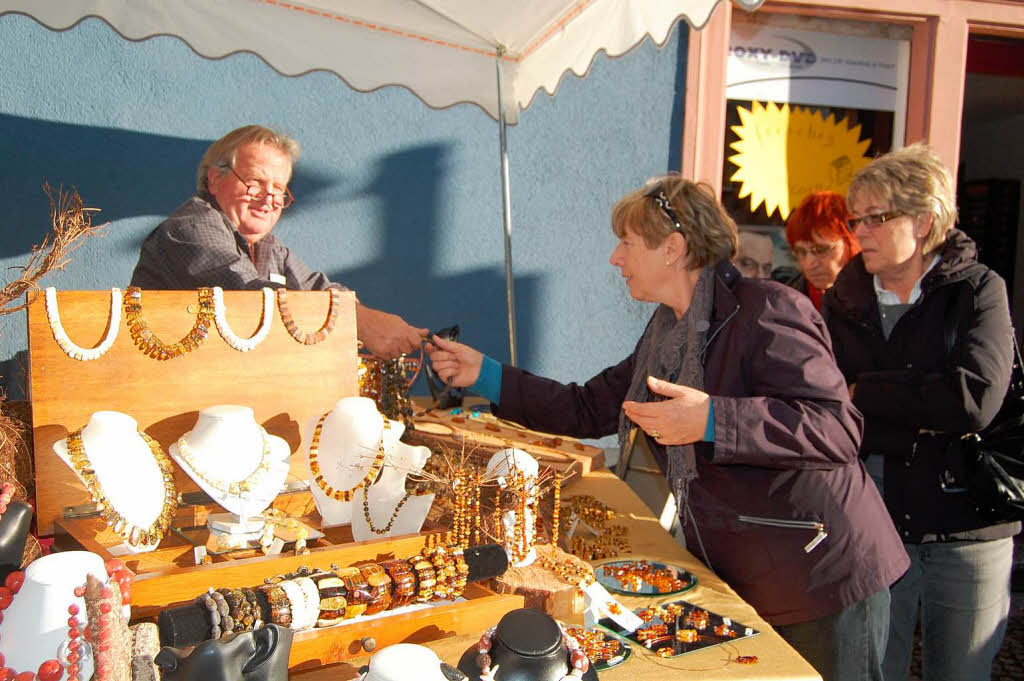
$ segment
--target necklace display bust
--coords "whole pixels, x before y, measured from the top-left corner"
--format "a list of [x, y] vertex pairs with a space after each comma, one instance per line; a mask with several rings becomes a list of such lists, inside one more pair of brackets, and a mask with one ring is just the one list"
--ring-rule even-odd
[[[85, 628], [87, 613], [84, 598], [75, 595], [75, 588], [85, 584], [87, 575], [91, 574], [105, 582], [107, 577], [102, 558], [90, 552], [71, 551], [52, 554], [40, 558], [28, 565], [24, 572], [25, 580], [9, 607], [4, 611], [0, 629], [0, 650], [4, 657], [4, 666], [17, 670], [37, 670], [45, 660], [56, 659], [66, 664], [68, 632], [68, 607], [73, 604], [78, 605], [80, 625]], [[88, 681], [92, 673], [92, 654], [81, 650], [79, 681]], [[82, 640], [82, 647], [90, 645]]]
[[536, 484], [539, 473], [539, 465], [536, 459], [526, 452], [518, 449], [510, 448], [496, 452], [487, 463], [484, 477], [491, 480], [497, 479], [503, 490], [509, 483], [507, 477], [514, 468], [523, 474], [528, 495], [525, 507], [525, 516], [522, 520], [526, 546], [530, 547], [525, 556], [517, 562], [513, 558], [515, 552], [513, 548], [517, 542], [516, 530], [516, 510], [510, 510], [502, 514], [502, 523], [505, 533], [505, 546], [509, 556], [510, 563], [516, 567], [530, 566], [538, 556], [534, 547], [535, 519], [536, 509], [530, 493]]
[[[95, 483], [104, 495], [110, 508], [127, 523], [137, 527], [151, 527], [165, 511], [167, 490], [163, 473], [150, 445], [139, 432], [136, 420], [127, 414], [111, 411], [99, 411], [92, 414], [88, 422], [80, 431], [81, 448], [95, 477]], [[76, 465], [69, 443], [70, 437], [57, 441], [53, 447], [55, 453], [72, 469], [87, 488], [89, 484], [80, 465]], [[125, 542], [110, 549], [113, 556], [153, 551], [159, 543], [153, 542], [132, 544]]]
[[168, 449], [171, 457], [213, 500], [227, 510], [232, 516], [220, 514], [211, 515], [208, 522], [212, 530], [234, 534], [250, 534], [262, 530], [262, 520], [251, 521], [268, 507], [284, 486], [289, 467], [290, 448], [285, 440], [267, 433], [256, 421], [252, 408], [236, 405], [217, 405], [200, 410], [195, 426]]
[[[388, 420], [380, 413], [372, 400], [362, 397], [347, 397], [338, 401], [329, 413], [320, 419], [319, 437], [311, 437], [309, 462], [317, 463], [309, 466], [311, 492], [325, 527], [350, 523], [355, 541], [418, 532], [434, 499], [434, 495], [405, 496], [405, 480], [408, 474], [421, 472], [430, 454], [429, 448], [411, 446], [399, 441], [405, 427], [401, 422]], [[367, 511], [378, 531], [390, 525], [386, 532], [372, 532], [366, 520]], [[380, 475], [369, 475], [380, 459]]]
[[442, 663], [434, 651], [424, 646], [406, 643], [400, 643], [385, 647], [371, 657], [367, 670], [359, 681], [406, 681], [414, 677], [419, 681], [466, 681], [468, 677], [449, 665]]

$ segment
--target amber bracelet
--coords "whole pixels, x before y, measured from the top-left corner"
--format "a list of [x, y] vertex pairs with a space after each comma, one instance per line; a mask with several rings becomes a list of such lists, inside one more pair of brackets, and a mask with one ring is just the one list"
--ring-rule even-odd
[[277, 625], [285, 627], [290, 627], [292, 620], [291, 604], [284, 589], [278, 584], [260, 586], [261, 591], [266, 594], [271, 609], [270, 614], [270, 622]]
[[421, 603], [428, 602], [432, 599], [437, 582], [435, 570], [431, 562], [421, 555], [416, 555], [406, 560], [415, 573], [417, 581], [417, 590], [416, 601]]
[[463, 547], [457, 545], [448, 550], [454, 558], [456, 572], [452, 592], [448, 597], [454, 600], [463, 594], [468, 583], [469, 569], [468, 563], [466, 562]]
[[431, 562], [435, 570], [436, 578], [436, 584], [434, 590], [433, 601], [442, 600], [450, 597], [453, 590], [456, 569], [454, 556], [450, 555], [443, 546], [438, 546], [428, 550], [427, 557]]
[[370, 590], [359, 568], [352, 567], [340, 569], [337, 573], [342, 580], [347, 590], [346, 599], [347, 603], [343, 619], [350, 619], [366, 613], [370, 600]]
[[230, 607], [220, 589], [208, 592], [216, 604], [221, 617], [221, 625], [222, 636], [231, 635], [234, 631], [235, 623], [233, 618], [230, 614]]
[[313, 345], [326, 339], [334, 328], [340, 311], [341, 292], [333, 287], [330, 291], [330, 307], [327, 319], [318, 331], [311, 334], [301, 331], [293, 318], [288, 301], [288, 292], [284, 289], [277, 289], [277, 301], [280, 314], [284, 325], [290, 336], [298, 342], [305, 345]]
[[406, 561], [397, 559], [383, 562], [380, 565], [392, 580], [391, 597], [393, 610], [413, 603], [416, 597], [416, 575], [412, 568]]
[[253, 630], [258, 629], [264, 625], [263, 610], [259, 602], [255, 589], [244, 587], [240, 589], [248, 604], [253, 618]]
[[237, 609], [238, 615], [234, 615], [236, 623], [241, 622], [241, 630], [250, 631], [255, 628], [256, 614], [252, 605], [245, 595], [242, 589], [231, 589], [232, 593], [236, 595], [238, 604]]
[[321, 628], [334, 625], [344, 617], [348, 603], [347, 598], [348, 590], [343, 580], [334, 573], [324, 573], [310, 577], [318, 587], [320, 602], [320, 610], [316, 626]]
[[359, 565], [360, 572], [368, 584], [369, 600], [365, 615], [372, 615], [387, 609], [391, 606], [391, 579], [381, 566], [375, 563]]

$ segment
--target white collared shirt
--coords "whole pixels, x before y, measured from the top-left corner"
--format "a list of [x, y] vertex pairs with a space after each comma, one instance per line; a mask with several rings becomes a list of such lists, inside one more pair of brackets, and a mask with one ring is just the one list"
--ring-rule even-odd
[[[873, 277], [874, 288], [879, 305], [899, 305], [903, 304], [898, 295], [888, 290], [883, 288], [880, 277], [876, 273]], [[921, 275], [915, 282], [910, 294], [907, 304], [911, 305], [917, 302], [920, 298], [922, 294], [921, 283], [924, 277], [939, 263], [940, 259], [939, 255], [935, 253], [931, 262]]]

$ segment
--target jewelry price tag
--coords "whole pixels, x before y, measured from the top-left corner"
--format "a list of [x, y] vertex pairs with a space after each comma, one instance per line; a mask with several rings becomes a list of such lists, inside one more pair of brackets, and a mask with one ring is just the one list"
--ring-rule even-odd
[[285, 544], [284, 540], [277, 536], [270, 545], [265, 555], [277, 555], [281, 553]]
[[[601, 616], [608, 616], [617, 624], [628, 632], [632, 632], [641, 627], [644, 623], [637, 615], [617, 601], [600, 582], [593, 582], [582, 589], [589, 599], [588, 609], [588, 615], [591, 610], [595, 611]], [[601, 617], [595, 617], [596, 621]]]
[[205, 545], [200, 545], [193, 548], [194, 559], [195, 561], [195, 565], [199, 565], [203, 564], [203, 560], [207, 555], [207, 549]]

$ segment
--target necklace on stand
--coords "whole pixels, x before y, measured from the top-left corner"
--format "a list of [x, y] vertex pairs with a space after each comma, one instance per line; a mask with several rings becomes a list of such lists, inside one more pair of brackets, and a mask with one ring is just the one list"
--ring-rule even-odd
[[56, 289], [48, 286], [45, 290], [45, 304], [48, 321], [55, 341], [65, 354], [75, 360], [86, 361], [98, 359], [112, 347], [118, 333], [121, 317], [122, 291], [118, 288], [111, 288], [110, 313], [109, 325], [102, 340], [97, 346], [87, 349], [72, 342], [63, 327], [59, 314]]
[[271, 442], [265, 429], [261, 426], [257, 425], [261, 437], [262, 451], [261, 457], [256, 469], [240, 480], [223, 480], [212, 475], [203, 469], [199, 458], [188, 444], [187, 438], [191, 431], [181, 436], [176, 444], [178, 453], [191, 470], [205, 483], [220, 493], [236, 497], [240, 497], [256, 489], [260, 489], [266, 485], [270, 468], [271, 456]]
[[385, 460], [384, 433], [391, 428], [387, 417], [382, 417], [383, 423], [378, 449], [373, 461], [364, 478], [352, 488], [347, 490], [340, 490], [336, 489], [325, 481], [318, 459], [319, 455], [319, 445], [322, 431], [326, 418], [333, 412], [329, 411], [321, 416], [314, 430], [308, 453], [309, 467], [316, 485], [329, 497], [337, 501], [348, 502], [352, 500], [355, 492], [373, 482], [379, 474]]
[[169, 345], [152, 333], [142, 316], [141, 289], [137, 287], [128, 287], [124, 301], [125, 316], [131, 338], [137, 347], [150, 357], [161, 361], [180, 357], [196, 349], [206, 338], [214, 319], [213, 293], [211, 288], [201, 288], [198, 292], [199, 308], [193, 328], [179, 341]]
[[169, 526], [178, 502], [178, 495], [174, 486], [171, 462], [158, 443], [141, 430], [137, 433], [148, 445], [159, 468], [163, 479], [164, 497], [160, 514], [148, 527], [141, 527], [129, 522], [114, 508], [104, 492], [85, 447], [81, 436], [83, 428], [70, 433], [67, 439], [68, 454], [73, 468], [85, 484], [87, 490], [107, 524], [131, 546], [158, 544]]
[[402, 508], [411, 495], [411, 492], [406, 492], [394, 510], [386, 526], [382, 529], [375, 527], [371, 517], [368, 500], [368, 486], [363, 486], [363, 506], [364, 516], [369, 529], [374, 533], [380, 535], [386, 534], [390, 531]]
[[226, 308], [221, 287], [213, 287], [213, 308], [214, 320], [219, 333], [230, 347], [241, 352], [247, 352], [252, 350], [265, 340], [270, 331], [273, 315], [274, 294], [273, 290], [267, 287], [262, 288], [262, 317], [259, 326], [256, 331], [250, 338], [244, 339], [235, 334], [228, 323], [226, 317]]

